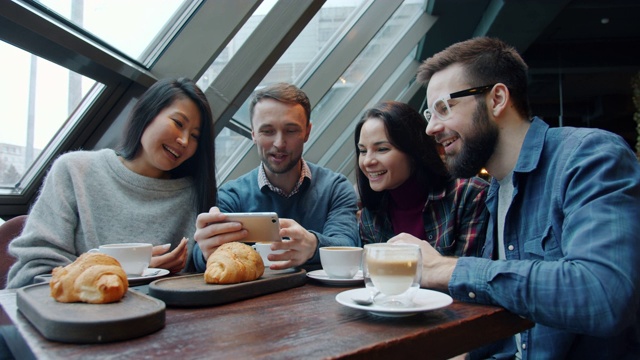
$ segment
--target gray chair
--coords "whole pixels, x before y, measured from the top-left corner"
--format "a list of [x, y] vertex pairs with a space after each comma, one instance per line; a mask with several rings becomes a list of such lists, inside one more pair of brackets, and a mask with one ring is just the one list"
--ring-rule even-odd
[[6, 287], [7, 279], [7, 274], [10, 267], [14, 264], [15, 260], [9, 253], [8, 250], [9, 243], [15, 238], [20, 235], [24, 227], [24, 225], [27, 219], [27, 215], [20, 215], [9, 220], [0, 225], [0, 289], [4, 289]]

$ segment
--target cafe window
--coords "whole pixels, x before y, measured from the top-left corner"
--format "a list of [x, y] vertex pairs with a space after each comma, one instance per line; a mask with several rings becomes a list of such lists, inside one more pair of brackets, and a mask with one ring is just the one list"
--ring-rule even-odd
[[196, 9], [200, 1], [188, 0], [137, 0], [133, 1], [111, 0], [39, 0], [32, 2], [35, 6], [39, 5], [50, 12], [67, 20], [82, 30], [87, 34], [92, 35], [94, 39], [107, 45], [131, 58], [149, 66], [157, 54], [156, 49], [162, 48], [161, 43], [165, 38], [173, 36], [177, 28], [186, 20], [186, 16]]
[[[345, 33], [358, 16], [371, 2], [363, 0], [328, 0], [300, 33], [282, 56], [261, 81], [257, 89], [278, 82], [300, 83], [300, 78], [322, 64], [322, 57], [326, 55], [328, 47]], [[250, 96], [235, 114], [229, 126], [223, 131], [216, 135], [216, 163], [220, 171], [218, 175], [223, 179], [233, 168], [236, 161], [252, 146], [252, 142], [241, 138], [250, 139], [250, 124], [248, 108]], [[233, 54], [245, 41], [276, 2], [266, 0], [254, 13], [223, 51], [224, 56], [219, 56], [198, 82], [201, 87], [205, 88], [209, 86], [224, 67], [228, 61], [233, 61]]]
[[329, 121], [335, 118], [333, 112], [346, 105], [353, 94], [368, 76], [371, 76], [370, 69], [383, 59], [394, 44], [407, 28], [407, 24], [415, 21], [421, 13], [421, 7], [425, 5], [420, 1], [409, 0], [404, 2], [384, 26], [343, 74], [337, 80], [331, 89], [314, 109], [312, 115], [314, 122], [316, 137], [319, 133], [321, 128], [329, 125]]
[[0, 41], [0, 51], [3, 55], [3, 64], [0, 68], [0, 76], [3, 80], [0, 84], [0, 107], [4, 113], [0, 120], [0, 183], [0, 194], [19, 194], [30, 179], [26, 177], [34, 165], [48, 148], [55, 145], [54, 141], [63, 134], [63, 130], [73, 126], [78, 117], [77, 109], [92, 88], [96, 92], [101, 85], [93, 80], [8, 44]]

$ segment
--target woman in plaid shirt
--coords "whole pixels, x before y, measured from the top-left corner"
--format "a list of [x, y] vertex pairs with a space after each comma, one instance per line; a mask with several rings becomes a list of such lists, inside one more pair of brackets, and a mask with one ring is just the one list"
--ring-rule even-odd
[[387, 101], [378, 104], [365, 112], [355, 129], [355, 145], [358, 156], [357, 186], [363, 206], [359, 222], [360, 234], [363, 244], [385, 242], [398, 233], [408, 233], [428, 242], [444, 256], [479, 256], [484, 244], [488, 215], [485, 204], [488, 183], [481, 178], [457, 179], [451, 177], [437, 150], [435, 141], [425, 133], [426, 123], [424, 118], [407, 104], [393, 101]]

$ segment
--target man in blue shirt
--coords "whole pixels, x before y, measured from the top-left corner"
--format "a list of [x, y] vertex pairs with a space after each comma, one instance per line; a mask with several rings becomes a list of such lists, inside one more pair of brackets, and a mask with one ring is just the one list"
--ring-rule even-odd
[[443, 146], [450, 171], [457, 177], [470, 177], [484, 166], [493, 178], [487, 199], [490, 221], [482, 257], [449, 258], [441, 256], [424, 241], [418, 241], [407, 234], [395, 236], [390, 242], [416, 242], [423, 248], [423, 286], [448, 290], [456, 300], [501, 306], [536, 323], [533, 328], [504, 341], [470, 353], [472, 358], [571, 359], [640, 359], [640, 165], [627, 143], [618, 136], [598, 129], [551, 128], [539, 118], [531, 117], [527, 95], [527, 66], [515, 49], [496, 39], [474, 38], [453, 45], [425, 61], [418, 70], [418, 81], [427, 85], [427, 133]]
[[271, 244], [271, 250], [287, 250], [281, 254], [270, 254], [271, 269], [279, 270], [319, 261], [318, 248], [324, 246], [360, 246], [360, 242], [356, 217], [357, 198], [352, 185], [345, 176], [305, 161], [302, 157], [304, 143], [308, 140], [311, 129], [309, 99], [303, 91], [291, 84], [279, 83], [257, 91], [250, 105], [252, 136], [262, 162], [257, 168], [235, 180], [226, 183], [219, 189], [218, 206], [198, 216], [194, 238], [197, 243], [193, 252], [194, 262], [198, 271], [205, 271], [206, 260], [216, 248], [226, 242], [241, 241], [247, 237], [247, 231], [241, 229], [241, 223], [226, 222], [226, 212], [276, 212], [280, 219], [280, 236], [290, 240]]

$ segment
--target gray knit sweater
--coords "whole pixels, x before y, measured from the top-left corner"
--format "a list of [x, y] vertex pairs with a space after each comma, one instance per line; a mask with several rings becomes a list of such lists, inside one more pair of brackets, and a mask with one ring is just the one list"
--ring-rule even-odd
[[190, 178], [163, 180], [142, 176], [126, 168], [112, 149], [95, 151], [77, 151], [62, 155], [55, 161], [44, 182], [38, 199], [31, 210], [22, 234], [9, 245], [10, 252], [17, 260], [9, 272], [7, 289], [29, 285], [37, 275], [50, 273], [54, 267], [67, 265], [83, 253], [102, 244], [132, 242], [146, 242], [155, 245], [170, 243], [174, 249], [183, 237], [190, 238], [189, 249], [191, 253], [197, 212], [192, 204], [193, 185]]

